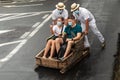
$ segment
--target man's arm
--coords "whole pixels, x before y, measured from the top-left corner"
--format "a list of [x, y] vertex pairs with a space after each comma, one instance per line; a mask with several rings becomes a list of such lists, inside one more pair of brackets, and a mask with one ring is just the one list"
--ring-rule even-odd
[[51, 34], [54, 34], [53, 27], [53, 25], [50, 25], [50, 30]]
[[63, 32], [61, 37], [63, 38], [67, 35], [66, 32]]
[[65, 13], [64, 18], [64, 25], [67, 26], [68, 16], [68, 11], [66, 9], [65, 11], [64, 15]]
[[56, 25], [56, 15], [54, 10], [52, 13], [52, 25]]
[[67, 25], [68, 21], [67, 23], [68, 19], [65, 19], [64, 21], [64, 25], [67, 26]]
[[88, 18], [85, 22], [86, 27], [85, 32], [85, 34], [88, 34], [89, 25], [89, 21]]
[[56, 19], [55, 21], [54, 19], [52, 22], [52, 25], [56, 25], [57, 23]]
[[85, 22], [85, 27], [86, 25], [85, 32], [86, 36], [88, 34], [89, 26], [89, 17], [90, 19], [88, 12], [86, 10], [83, 15]]
[[77, 36], [71, 39], [75, 41], [80, 39], [81, 37], [81, 33], [77, 33]]

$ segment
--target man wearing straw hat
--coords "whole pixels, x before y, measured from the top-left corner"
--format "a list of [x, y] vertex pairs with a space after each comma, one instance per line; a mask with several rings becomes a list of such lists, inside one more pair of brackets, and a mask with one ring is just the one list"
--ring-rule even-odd
[[52, 20], [52, 25], [50, 25], [50, 31], [53, 35], [53, 25], [56, 25], [57, 18], [62, 17], [64, 20], [63, 24], [64, 22], [64, 28], [67, 24], [68, 12], [65, 8], [66, 6], [65, 7], [64, 3], [60, 2], [56, 5], [56, 9], [54, 10], [53, 10], [52, 14], [52, 18], [53, 22]]
[[65, 8], [65, 7], [64, 3], [60, 2], [56, 5], [56, 9], [54, 11], [53, 9], [52, 16], [53, 23], [55, 26], [57, 18], [59, 17], [63, 17], [64, 19], [64, 24], [67, 25], [68, 12]]
[[71, 12], [73, 12], [73, 14], [78, 21], [80, 21], [83, 33], [84, 31], [86, 35], [85, 38], [85, 43], [84, 41], [85, 47], [89, 48], [90, 46], [87, 35], [88, 33], [89, 28], [92, 30], [95, 35], [97, 35], [97, 36], [101, 43], [101, 47], [104, 48], [105, 46], [105, 40], [103, 36], [98, 29], [96, 25], [96, 21], [92, 13], [88, 10], [82, 7], [80, 7], [80, 4], [73, 3], [71, 6]]

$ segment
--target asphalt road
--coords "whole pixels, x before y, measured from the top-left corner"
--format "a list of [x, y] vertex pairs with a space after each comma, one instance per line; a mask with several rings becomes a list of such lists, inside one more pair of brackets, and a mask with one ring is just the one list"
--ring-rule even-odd
[[86, 58], [80, 62], [71, 69], [66, 74], [62, 75], [59, 72], [59, 70], [41, 67], [35, 72], [34, 70], [35, 62], [35, 55], [41, 50], [45, 47], [46, 40], [45, 40], [50, 34], [48, 25], [51, 23], [51, 11], [56, 8], [55, 7], [56, 3], [57, 3], [61, 0], [43, 0], [36, 4], [32, 3], [28, 4], [15, 5], [4, 5], [0, 7], [0, 80], [111, 80], [112, 78], [112, 71], [114, 62], [114, 58], [113, 56], [116, 52], [117, 35], [120, 31], [120, 9], [119, 11], [120, 5], [120, 1], [118, 0], [73, 0], [66, 0], [64, 1], [66, 5], [68, 10], [70, 9], [70, 4], [74, 2], [80, 3], [81, 5], [82, 6], [88, 9], [95, 15], [97, 22], [98, 28], [104, 36], [106, 40], [106, 48], [103, 50], [101, 50], [100, 43], [99, 41], [94, 34], [90, 31], [89, 34], [89, 38], [91, 46], [91, 53], [90, 57]]

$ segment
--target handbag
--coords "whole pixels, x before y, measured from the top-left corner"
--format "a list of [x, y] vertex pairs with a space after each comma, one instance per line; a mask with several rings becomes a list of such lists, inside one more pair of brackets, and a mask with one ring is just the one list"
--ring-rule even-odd
[[64, 42], [66, 43], [62, 44], [58, 52], [58, 58], [59, 58], [63, 57], [67, 47], [67, 42]]
[[59, 36], [52, 35], [51, 36], [47, 38], [47, 41], [51, 39], [54, 40]]

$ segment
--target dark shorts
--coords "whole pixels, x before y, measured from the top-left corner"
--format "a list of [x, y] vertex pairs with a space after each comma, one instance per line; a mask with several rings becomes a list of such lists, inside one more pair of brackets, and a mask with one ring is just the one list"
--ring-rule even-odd
[[57, 38], [58, 38], [58, 36], [52, 35], [51, 36], [47, 38], [47, 41], [51, 39], [54, 40]]

